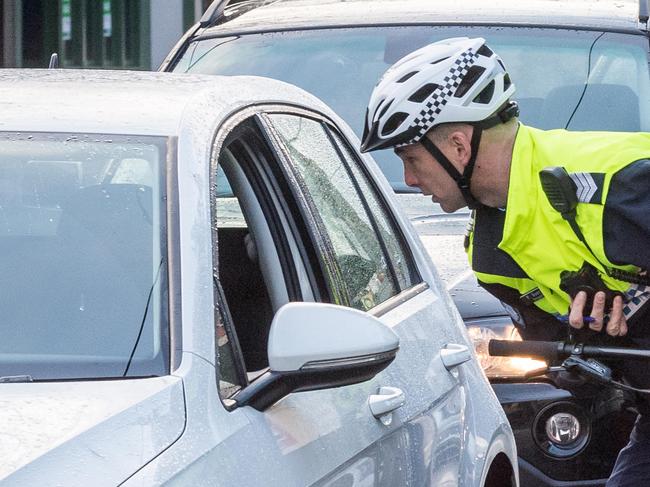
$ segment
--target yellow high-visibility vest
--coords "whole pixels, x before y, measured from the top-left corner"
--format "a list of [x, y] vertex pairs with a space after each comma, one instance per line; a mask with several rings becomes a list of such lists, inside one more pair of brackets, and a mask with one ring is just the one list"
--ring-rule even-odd
[[[474, 232], [470, 231], [467, 249], [470, 263], [480, 281], [504, 285], [515, 289], [523, 296], [530, 292], [535, 293], [534, 305], [551, 314], [563, 314], [567, 312], [571, 299], [560, 287], [560, 273], [565, 270], [578, 271], [586, 261], [597, 269], [603, 281], [610, 289], [625, 292], [631, 285], [606, 275], [605, 266], [637, 273], [639, 269], [633, 266], [615, 265], [605, 255], [603, 236], [603, 213], [611, 179], [621, 169], [633, 162], [650, 158], [650, 133], [586, 132], [571, 132], [564, 130], [543, 131], [520, 124], [513, 150], [507, 204], [503, 225], [503, 234], [498, 248], [509, 256], [525, 274], [520, 276], [502, 275], [497, 267], [489, 272], [475, 271], [486, 267], [477, 258], [490, 259], [489, 255], [473, 256]], [[593, 253], [580, 240], [569, 224], [550, 204], [542, 188], [539, 177], [540, 170], [553, 166], [563, 166], [577, 184], [580, 201], [577, 207], [577, 223]], [[481, 210], [477, 210], [476, 218], [481, 219]]]

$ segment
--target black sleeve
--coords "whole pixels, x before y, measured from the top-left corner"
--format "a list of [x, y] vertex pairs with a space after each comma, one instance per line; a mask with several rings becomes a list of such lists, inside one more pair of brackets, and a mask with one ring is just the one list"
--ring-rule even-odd
[[479, 284], [491, 294], [505, 304], [510, 314], [512, 319], [523, 339], [548, 341], [565, 340], [568, 334], [567, 326], [559, 321], [552, 315], [543, 311], [533, 304], [529, 305], [522, 303], [518, 291], [501, 284], [490, 284], [479, 281]]
[[644, 159], [635, 162], [618, 171], [611, 180], [603, 214], [603, 235], [605, 256], [614, 264], [630, 264], [638, 266], [644, 269], [650, 269], [650, 159]]

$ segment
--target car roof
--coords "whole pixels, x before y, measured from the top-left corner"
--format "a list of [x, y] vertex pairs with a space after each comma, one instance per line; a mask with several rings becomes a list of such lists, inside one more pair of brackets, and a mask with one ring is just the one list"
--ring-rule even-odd
[[265, 78], [248, 76], [212, 76], [129, 71], [85, 70], [0, 69], [0, 131], [82, 132], [133, 135], [178, 135], [183, 120], [196, 119], [196, 123], [213, 125], [228, 114], [251, 104], [264, 103], [305, 104], [330, 116], [334, 116], [322, 102], [297, 87], [278, 81]]
[[479, 0], [249, 0], [226, 7], [222, 17], [218, 20], [219, 24], [206, 30], [205, 35], [224, 35], [238, 33], [328, 27], [404, 24], [478, 24], [556, 26], [570, 28], [600, 29], [618, 31], [640, 31], [638, 2], [634, 0], [494, 0], [487, 2]]

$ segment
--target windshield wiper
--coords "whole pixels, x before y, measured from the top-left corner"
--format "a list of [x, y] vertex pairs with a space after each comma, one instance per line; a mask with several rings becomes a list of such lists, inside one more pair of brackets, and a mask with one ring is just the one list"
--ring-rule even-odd
[[34, 380], [32, 376], [28, 375], [16, 375], [14, 376], [0, 376], [0, 383], [14, 383], [29, 382], [33, 382]]
[[585, 95], [587, 89], [590, 83], [589, 79], [591, 74], [591, 70], [592, 54], [594, 47], [598, 40], [606, 34], [603, 32], [594, 40], [590, 47], [588, 57], [587, 75], [584, 87], [579, 99], [570, 116], [568, 120], [565, 125], [565, 129], [569, 129], [568, 128], [582, 101]]
[[143, 318], [142, 317], [140, 328], [124, 372], [122, 377], [126, 377], [130, 368], [133, 359], [141, 338], [146, 321], [154, 289], [159, 278], [161, 269], [163, 265], [163, 259], [161, 259], [157, 272], [152, 285], [149, 291], [147, 301], [145, 306]]

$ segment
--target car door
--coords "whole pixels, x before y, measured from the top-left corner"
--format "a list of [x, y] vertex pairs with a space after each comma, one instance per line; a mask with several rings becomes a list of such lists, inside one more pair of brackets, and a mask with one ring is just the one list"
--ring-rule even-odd
[[[457, 485], [464, 425], [463, 350], [457, 315], [434, 287], [423, 281], [405, 234], [393, 218], [384, 196], [334, 125], [315, 114], [295, 109], [269, 107], [242, 114], [216, 139], [213, 200], [215, 281], [218, 391], [230, 425], [238, 425], [231, 434], [175, 478], [179, 483], [231, 485], [285, 485]], [[328, 302], [360, 309], [374, 315], [399, 335], [401, 345], [396, 360], [373, 379], [356, 385], [291, 394], [261, 412], [248, 406], [233, 408], [237, 392], [255, 382], [268, 366], [266, 346], [271, 319], [284, 303], [303, 300]], [[383, 408], [383, 414], [373, 415], [369, 402]], [[336, 336], [331, 339], [345, 341], [346, 336]], [[459, 354], [452, 344], [461, 343]]]
[[[462, 363], [466, 346], [455, 316], [436, 289], [425, 283], [412, 253], [407, 236], [394, 219], [386, 198], [347, 140], [332, 123], [300, 113], [269, 113], [265, 118], [268, 130], [273, 133], [277, 149], [284, 154], [286, 172], [299, 182], [293, 187], [300, 188], [299, 200], [304, 201], [313, 241], [321, 241], [321, 269], [331, 266], [329, 287], [338, 303], [364, 310], [378, 317], [400, 335], [400, 353], [395, 361], [361, 392], [370, 395], [376, 387], [394, 387], [404, 392], [405, 404], [394, 412], [393, 419], [399, 426], [400, 445], [410, 453], [408, 480], [422, 484], [455, 485], [459, 480], [465, 398], [462, 382], [462, 365], [454, 366], [452, 356], [456, 353]], [[383, 447], [380, 440], [378, 450], [380, 464], [391, 465], [401, 447]], [[443, 361], [443, 350], [448, 353], [447, 366]]]

